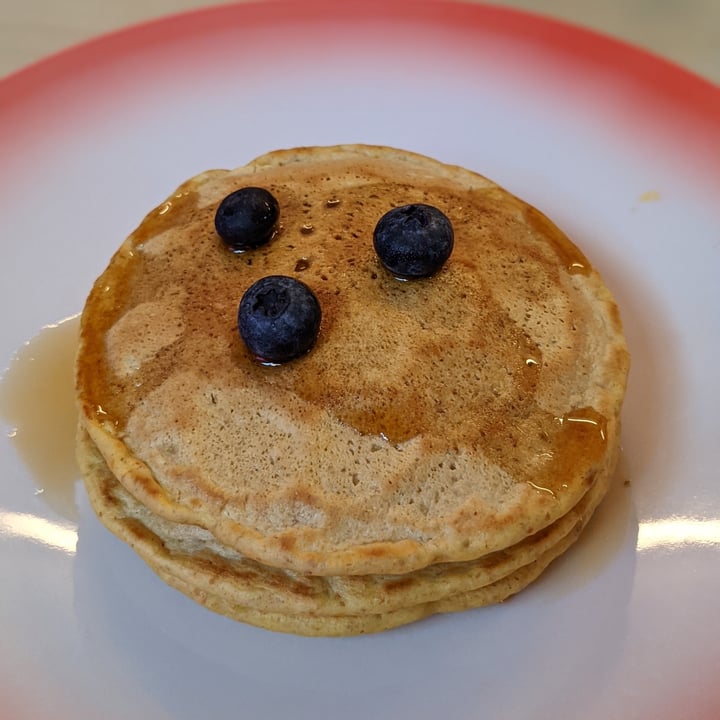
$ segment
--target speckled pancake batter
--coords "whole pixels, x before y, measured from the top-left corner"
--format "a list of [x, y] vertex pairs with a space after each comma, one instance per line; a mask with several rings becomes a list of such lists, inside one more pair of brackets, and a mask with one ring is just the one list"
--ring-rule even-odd
[[[620, 412], [629, 365], [617, 307], [597, 272], [576, 246], [540, 212], [476, 173], [391, 148], [352, 145], [277, 151], [233, 171], [208, 171], [186, 182], [125, 241], [93, 288], [83, 312], [77, 368], [77, 392], [82, 424], [116, 479], [134, 498], [161, 519], [203, 527], [222, 544], [266, 565], [305, 574], [334, 576], [408, 573], [435, 563], [465, 562], [514, 545], [566, 515], [593, 485], [611, 476], [617, 454]], [[235, 328], [238, 301], [249, 284], [268, 274], [289, 274], [309, 284], [321, 302], [323, 317], [317, 344], [308, 355], [278, 367], [261, 366], [245, 348]], [[431, 278], [401, 283], [384, 270], [373, 252], [372, 233], [377, 220], [390, 208], [412, 202], [432, 203], [450, 218], [455, 232], [455, 249], [444, 267]], [[214, 231], [213, 216], [222, 197], [244, 185], [264, 186], [279, 200], [282, 229], [268, 245], [239, 255], [229, 252]]]

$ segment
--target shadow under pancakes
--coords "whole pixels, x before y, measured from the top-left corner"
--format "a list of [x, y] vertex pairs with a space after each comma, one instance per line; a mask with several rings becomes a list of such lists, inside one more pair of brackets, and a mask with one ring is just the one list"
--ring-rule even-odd
[[138, 717], [137, 708], [146, 706], [149, 697], [172, 718], [212, 717], [213, 701], [218, 694], [227, 695], [233, 687], [238, 688], [238, 677], [221, 665], [199, 656], [194, 643], [196, 631], [204, 635], [201, 609], [200, 623], [185, 606], [186, 598], [165, 585], [130, 548], [116, 538], [98, 522], [86, 498], [81, 499], [75, 569], [75, 610], [89, 665], [97, 668], [97, 681], [112, 677], [112, 684], [127, 687], [122, 717]]
[[133, 696], [179, 720], [201, 717], [276, 717], [282, 713], [290, 717], [397, 718], [411, 712], [416, 719], [469, 715], [468, 710], [475, 707], [493, 719], [520, 717], [529, 706], [549, 711], [565, 706], [570, 688], [583, 704], [592, 702], [587, 693], [602, 692], [606, 670], [615, 666], [624, 641], [625, 612], [633, 582], [637, 527], [630, 508], [628, 488], [617, 482], [586, 533], [565, 556], [557, 560], [535, 584], [504, 604], [453, 615], [439, 616], [382, 634], [349, 638], [305, 638], [256, 629], [211, 613], [163, 583], [131, 549], [115, 538], [97, 521], [86, 499], [81, 497], [75, 577], [75, 606], [88, 657], [113, 664], [98, 674], [120, 673], [119, 682], [130, 690], [128, 713]]
[[[524, 622], [539, 619], [533, 606], [539, 606], [545, 617], [536, 623], [530, 622], [527, 627], [528, 637], [534, 638], [535, 664], [525, 668], [526, 673], [539, 673], [541, 681], [534, 689], [543, 688], [532, 701], [537, 718], [553, 718], [562, 707], [591, 709], [595, 702], [612, 682], [624, 650], [629, 613], [628, 608], [632, 594], [637, 562], [638, 521], [632, 501], [630, 486], [625, 484], [624, 458], [620, 457], [620, 465], [608, 494], [575, 544], [552, 564], [532, 587], [509, 602], [525, 605], [519, 612]], [[507, 718], [521, 717], [526, 706], [527, 693], [513, 715], [506, 706]]]
[[[632, 498], [632, 486], [628, 479], [627, 460], [625, 454], [621, 453], [614, 477], [606, 496], [596, 510], [578, 539], [568, 551], [554, 561], [537, 582], [547, 584], [547, 593], [559, 599], [593, 581], [604, 573], [609, 565], [626, 556], [635, 564], [639, 525]], [[550, 579], [556, 575], [561, 576], [557, 579]]]

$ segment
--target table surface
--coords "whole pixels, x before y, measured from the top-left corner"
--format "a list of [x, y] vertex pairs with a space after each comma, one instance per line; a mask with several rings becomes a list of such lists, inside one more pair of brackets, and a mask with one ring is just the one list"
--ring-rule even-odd
[[[493, 4], [515, 7], [547, 15], [587, 27], [629, 42], [666, 58], [715, 83], [720, 83], [720, 2], [716, 0], [579, 0], [499, 0]], [[199, 7], [222, 4], [221, 0], [58, 0], [0, 0], [0, 78], [48, 55], [105, 32], [168, 14]]]

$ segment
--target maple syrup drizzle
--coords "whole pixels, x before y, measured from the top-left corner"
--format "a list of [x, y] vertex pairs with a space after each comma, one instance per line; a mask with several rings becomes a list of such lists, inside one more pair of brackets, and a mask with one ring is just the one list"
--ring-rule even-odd
[[529, 206], [525, 210], [524, 215], [527, 222], [546, 240], [551, 244], [567, 271], [571, 274], [590, 274], [592, 267], [589, 261], [570, 239], [543, 214], [533, 207]]
[[0, 381], [0, 414], [13, 426], [9, 434], [20, 456], [33, 475], [37, 493], [55, 511], [70, 521], [78, 520], [74, 496], [75, 482], [81, 477], [75, 458], [75, 435], [77, 424], [73, 375], [79, 328], [79, 316], [75, 316], [43, 328], [37, 335], [18, 350], [7, 371]]
[[543, 477], [536, 480], [539, 486], [556, 494], [567, 488], [566, 480], [572, 477], [578, 466], [584, 465], [591, 467], [598, 463], [606, 451], [607, 441], [607, 419], [591, 407], [575, 408], [561, 416], [553, 418], [557, 431], [554, 436], [548, 465]]
[[606, 442], [607, 426], [607, 419], [591, 408], [579, 408], [555, 419], [563, 426], [570, 426], [571, 424], [580, 423], [592, 427], [591, 433], [596, 432], [602, 442]]
[[176, 194], [149, 213], [133, 234], [136, 243], [142, 243], [167, 230], [182, 224], [197, 207], [198, 196], [196, 192], [185, 189], [181, 186]]
[[537, 491], [546, 493], [552, 496], [552, 497], [556, 497], [556, 493], [551, 489], [537, 484], [527, 479], [527, 484]]

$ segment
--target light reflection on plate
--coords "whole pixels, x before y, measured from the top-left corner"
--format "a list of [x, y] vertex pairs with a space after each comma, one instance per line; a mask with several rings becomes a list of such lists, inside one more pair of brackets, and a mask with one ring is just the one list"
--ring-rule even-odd
[[69, 554], [75, 554], [77, 542], [77, 529], [70, 525], [51, 521], [45, 518], [28, 514], [0, 511], [0, 536], [28, 539], [45, 545], [50, 549], [57, 549]]
[[655, 549], [668, 550], [681, 550], [691, 545], [716, 547], [720, 545], [720, 519], [705, 518], [671, 517], [672, 518], [642, 522], [639, 527], [637, 550], [646, 551]]

